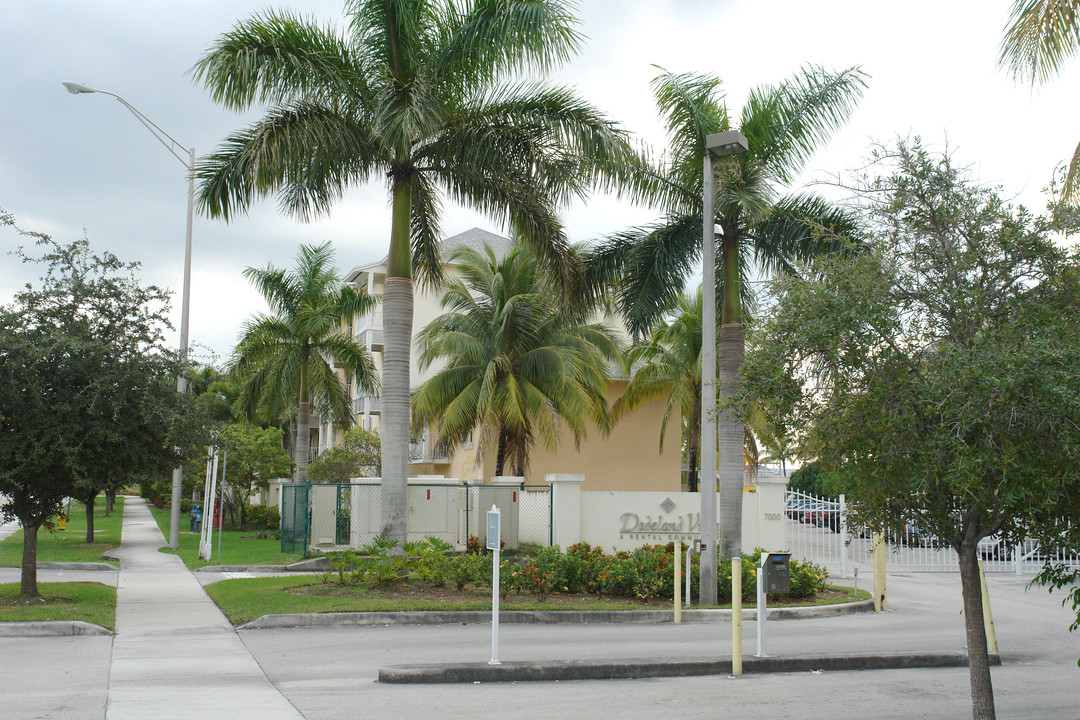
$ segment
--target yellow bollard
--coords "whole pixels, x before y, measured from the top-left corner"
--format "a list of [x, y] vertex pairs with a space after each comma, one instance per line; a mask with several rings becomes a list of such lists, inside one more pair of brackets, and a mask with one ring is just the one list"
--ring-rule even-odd
[[874, 611], [879, 612], [887, 610], [885, 570], [885, 551], [886, 547], [882, 533], [873, 533], [872, 538], [873, 593]]
[[979, 558], [978, 563], [981, 587], [981, 593], [983, 614], [988, 653], [998, 653], [998, 646], [995, 628], [991, 610], [987, 584], [984, 569], [983, 561]]
[[681, 569], [682, 565], [681, 556], [681, 540], [676, 540], [674, 544], [674, 623], [678, 624], [681, 623], [681, 594], [682, 586]]
[[743, 674], [742, 661], [742, 571], [741, 567], [742, 561], [741, 557], [733, 557], [731, 564], [732, 612], [732, 675], [739, 678]]

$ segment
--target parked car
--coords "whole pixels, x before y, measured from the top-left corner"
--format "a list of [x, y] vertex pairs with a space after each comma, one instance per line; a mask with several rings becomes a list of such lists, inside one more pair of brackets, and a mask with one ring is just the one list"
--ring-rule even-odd
[[[1016, 551], [1016, 545], [1007, 543], [1000, 533], [981, 539], [978, 544], [978, 554], [985, 560], [1000, 560], [1007, 561], [1012, 559]], [[1026, 538], [1020, 545], [1021, 557], [1026, 558], [1043, 559], [1043, 554], [1036, 539]]]

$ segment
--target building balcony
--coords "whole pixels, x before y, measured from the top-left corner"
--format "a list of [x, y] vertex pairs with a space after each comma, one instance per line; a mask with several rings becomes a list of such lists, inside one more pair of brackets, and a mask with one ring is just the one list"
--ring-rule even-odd
[[355, 414], [360, 415], [366, 414], [373, 415], [381, 414], [381, 402], [379, 398], [370, 396], [359, 396], [354, 398], [353, 403], [353, 409]]
[[449, 441], [441, 439], [437, 433], [425, 433], [424, 437], [419, 441], [410, 444], [410, 463], [423, 463], [446, 464], [450, 462]]

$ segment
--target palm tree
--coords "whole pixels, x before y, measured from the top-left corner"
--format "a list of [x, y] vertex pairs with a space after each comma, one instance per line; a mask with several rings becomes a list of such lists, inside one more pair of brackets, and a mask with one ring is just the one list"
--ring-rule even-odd
[[[743, 305], [750, 297], [746, 277], [754, 266], [765, 272], [789, 271], [797, 260], [847, 247], [843, 238], [854, 231], [854, 224], [845, 213], [812, 195], [781, 196], [782, 188], [793, 181], [815, 149], [845, 121], [866, 85], [866, 76], [858, 67], [835, 72], [809, 66], [778, 86], [759, 87], [750, 93], [736, 124], [749, 143], [748, 152], [718, 161], [715, 194], [719, 291], [718, 392], [734, 395], [744, 354]], [[733, 123], [719, 93], [720, 79], [707, 75], [663, 73], [653, 81], [653, 89], [671, 141], [667, 157], [653, 175], [649, 187], [653, 200], [665, 210], [665, 217], [653, 226], [628, 230], [601, 243], [589, 262], [593, 282], [612, 282], [616, 288], [620, 307], [636, 337], [645, 334], [674, 303], [701, 256], [702, 172], [706, 135], [731, 129]], [[724, 558], [741, 552], [741, 532], [744, 430], [742, 421], [726, 410], [719, 421], [720, 534], [718, 550]]]
[[688, 468], [687, 487], [689, 492], [698, 492], [698, 461], [700, 450], [702, 400], [701, 392], [702, 297], [700, 289], [694, 296], [679, 295], [675, 318], [655, 329], [648, 342], [634, 347], [627, 356], [627, 363], [632, 369], [633, 374], [622, 395], [613, 405], [613, 415], [616, 420], [642, 405], [666, 397], [667, 403], [660, 430], [660, 451], [662, 452], [667, 425], [674, 411], [679, 411], [686, 429], [686, 441]]
[[538, 441], [553, 450], [561, 439], [561, 425], [565, 425], [579, 443], [590, 421], [605, 433], [611, 429], [606, 394], [609, 364], [620, 361], [620, 346], [611, 331], [602, 324], [583, 322], [585, 308], [567, 308], [558, 289], [528, 249], [518, 244], [500, 260], [489, 246], [482, 252], [466, 247], [454, 252], [453, 259], [459, 266], [462, 276], [450, 283], [441, 302], [446, 312], [423, 329], [416, 339], [423, 368], [443, 359], [447, 366], [418, 388], [413, 397], [414, 416], [421, 422], [439, 422], [441, 435], [456, 443], [466, 440], [477, 426], [494, 431], [497, 446], [495, 475], [501, 475], [510, 462], [519, 476], [524, 474], [531, 445]]
[[572, 56], [581, 40], [565, 0], [352, 0], [347, 4], [348, 24], [344, 36], [283, 11], [254, 16], [220, 38], [193, 69], [215, 99], [231, 109], [246, 110], [258, 101], [274, 105], [264, 118], [226, 139], [224, 146], [197, 166], [202, 209], [225, 220], [246, 209], [254, 196], [276, 193], [284, 210], [302, 217], [324, 212], [349, 188], [373, 180], [385, 181], [392, 200], [392, 220], [384, 294], [382, 535], [403, 545], [407, 537], [406, 486], [410, 419], [409, 404], [414, 262], [421, 279], [434, 282], [439, 279], [440, 193], [508, 223], [548, 266], [569, 280], [576, 270], [564, 260], [568, 246], [555, 209], [560, 203], [584, 193], [591, 182], [612, 182], [627, 145], [621, 131], [572, 92], [514, 80], [515, 72], [550, 70]]
[[243, 419], [289, 415], [295, 402], [297, 413], [294, 457], [298, 482], [306, 481], [310, 439], [310, 412], [313, 405], [320, 412], [348, 426], [352, 417], [348, 394], [334, 367], [342, 368], [360, 389], [374, 393], [378, 386], [376, 371], [368, 352], [354, 340], [342, 326], [357, 314], [368, 311], [377, 300], [342, 283], [333, 264], [333, 254], [329, 242], [319, 246], [301, 246], [294, 272], [269, 266], [265, 269], [247, 268], [244, 273], [266, 300], [274, 315], [258, 315], [246, 323], [243, 334], [235, 350], [234, 366], [240, 383], [235, 407]]
[[[999, 65], [1006, 66], [1014, 78], [1029, 78], [1031, 83], [1044, 83], [1058, 73], [1065, 61], [1080, 53], [1080, 0], [1015, 0], [1012, 10], [1009, 25], [1002, 40]], [[1067, 166], [1061, 197], [1064, 202], [1080, 208], [1080, 144], [1078, 144]]]

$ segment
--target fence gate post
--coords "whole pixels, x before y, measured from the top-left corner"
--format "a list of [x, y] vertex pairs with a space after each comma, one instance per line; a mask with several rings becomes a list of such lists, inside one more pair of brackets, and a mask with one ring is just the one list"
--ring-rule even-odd
[[839, 498], [839, 524], [840, 546], [841, 578], [847, 578], [847, 568], [849, 547], [848, 546], [847, 509], [845, 495], [840, 493]]

